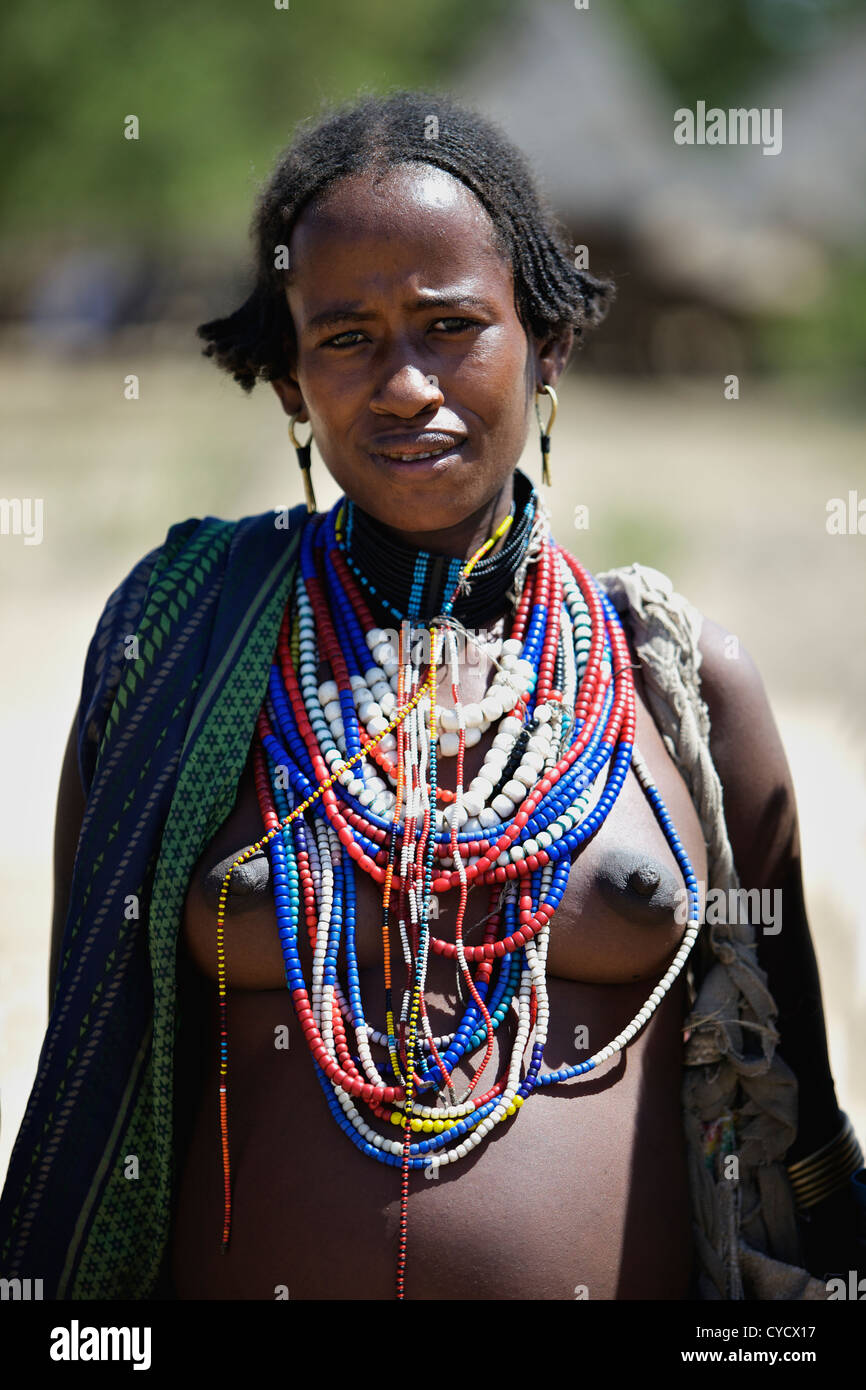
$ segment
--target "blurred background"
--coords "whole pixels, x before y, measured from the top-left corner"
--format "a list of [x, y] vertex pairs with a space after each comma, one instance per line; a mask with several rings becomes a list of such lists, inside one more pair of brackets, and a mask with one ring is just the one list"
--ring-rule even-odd
[[[3, 793], [0, 847], [0, 1086], [0, 1170], [3, 1174], [32, 1081], [46, 1019], [54, 807], [63, 749], [76, 706], [87, 644], [107, 595], [174, 522], [196, 514], [236, 517], [303, 500], [281, 410], [266, 385], [248, 397], [200, 355], [195, 326], [235, 307], [250, 285], [247, 232], [254, 196], [298, 120], [316, 116], [326, 102], [396, 85], [444, 87], [494, 116], [522, 148], [589, 269], [616, 279], [619, 298], [608, 320], [575, 357], [563, 386], [553, 445], [551, 502], [557, 538], [596, 571], [637, 560], [665, 571], [698, 608], [737, 634], [762, 671], [793, 770], [800, 811], [807, 900], [822, 973], [836, 1088], [865, 1145], [866, 913], [862, 888], [866, 846], [866, 607], [864, 601], [866, 533], [866, 137], [862, 75], [866, 67], [866, 13], [854, 0], [590, 0], [584, 9], [567, 0], [364, 0], [262, 0], [242, 7], [225, 0], [128, 7], [92, 0], [47, 9], [16, 2], [1, 16], [3, 160], [0, 164], [0, 374], [3, 414], [2, 499], [42, 499], [44, 537], [31, 546], [7, 508], [0, 538]], [[759, 145], [676, 145], [674, 111], [706, 106], [782, 109], [782, 151], [765, 156]], [[314, 451], [314, 479], [320, 508], [337, 495]], [[827, 531], [832, 498], [845, 513], [844, 535]], [[539, 480], [534, 444], [523, 466]], [[138, 398], [125, 396], [127, 377], [138, 377]], [[131, 115], [139, 119], [138, 139], [125, 139]]]

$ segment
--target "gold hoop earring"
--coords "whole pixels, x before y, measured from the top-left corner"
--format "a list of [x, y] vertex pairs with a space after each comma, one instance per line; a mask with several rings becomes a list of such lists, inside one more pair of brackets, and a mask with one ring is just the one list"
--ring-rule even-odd
[[306, 442], [301, 443], [295, 433], [295, 425], [298, 420], [298, 413], [291, 417], [288, 429], [290, 440], [296, 451], [299, 466], [302, 473], [305, 496], [308, 514], [316, 513], [317, 509], [311, 476], [311, 462], [312, 428]]
[[[536, 391], [535, 409], [539, 427], [542, 459], [542, 480], [547, 487], [551, 486], [551, 479], [549, 463], [550, 449], [550, 438], [558, 407], [557, 395], [553, 387], [546, 383]], [[539, 397], [545, 394], [549, 396], [551, 403], [551, 409], [546, 428], [543, 426], [539, 406]]]

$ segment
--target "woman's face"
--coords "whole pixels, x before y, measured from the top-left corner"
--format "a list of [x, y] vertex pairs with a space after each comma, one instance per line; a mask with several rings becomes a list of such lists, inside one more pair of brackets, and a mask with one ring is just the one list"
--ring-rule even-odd
[[512, 269], [495, 243], [494, 227], [480, 203], [462, 183], [432, 165], [401, 164], [378, 176], [369, 173], [341, 180], [302, 213], [291, 238], [287, 299], [296, 332], [297, 350], [292, 376], [274, 384], [287, 412], [309, 420], [318, 451], [343, 492], [374, 517], [409, 536], [453, 529], [495, 500], [509, 480], [525, 444], [536, 386], [555, 382], [567, 359], [570, 340], [545, 347], [528, 338], [515, 309]]

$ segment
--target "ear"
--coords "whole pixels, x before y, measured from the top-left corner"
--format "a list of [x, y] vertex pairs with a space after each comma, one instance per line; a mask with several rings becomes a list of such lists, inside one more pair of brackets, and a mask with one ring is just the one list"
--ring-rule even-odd
[[271, 381], [270, 384], [281, 401], [283, 409], [288, 416], [298, 416], [299, 422], [306, 422], [308, 418], [299, 387], [292, 378], [287, 377]]
[[573, 347], [574, 339], [573, 329], [569, 327], [564, 333], [537, 344], [535, 352], [537, 379], [537, 385], [547, 384], [555, 386], [567, 364]]

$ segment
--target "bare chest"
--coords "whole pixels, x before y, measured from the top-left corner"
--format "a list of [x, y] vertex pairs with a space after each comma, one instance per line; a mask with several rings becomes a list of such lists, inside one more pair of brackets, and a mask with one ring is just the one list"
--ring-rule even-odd
[[[687, 999], [682, 979], [627, 1052], [577, 1084], [541, 1091], [474, 1156], [431, 1182], [413, 1174], [410, 1222], [414, 1267], [410, 1298], [564, 1299], [585, 1287], [592, 1298], [685, 1298], [690, 1268], [689, 1218], [680, 1112], [681, 1027]], [[218, 1078], [212, 1065], [184, 1171], [174, 1241], [174, 1272], [180, 1298], [272, 1297], [284, 1286], [293, 1298], [391, 1298], [398, 1213], [398, 1174], [361, 1156], [337, 1130], [324, 1102], [287, 992], [265, 853], [250, 861], [228, 903], [226, 942], [229, 992], [230, 1096], [235, 1221], [229, 1257], [220, 1256], [221, 1178], [215, 1102]], [[565, 896], [552, 921], [549, 957], [551, 1024], [543, 1072], [575, 1061], [608, 1042], [640, 1008], [680, 942], [682, 874], [634, 774], [630, 772], [613, 810], [597, 836], [574, 857]], [[218, 888], [231, 861], [263, 832], [249, 763], [233, 811], [199, 859], [187, 895], [183, 928], [185, 947], [203, 977], [216, 978], [215, 916]], [[707, 877], [703, 835], [688, 792], [639, 696], [636, 737], [700, 881]], [[357, 952], [362, 993], [376, 1015], [382, 1010], [382, 890], [358, 873]], [[433, 1032], [452, 1030], [460, 1004], [453, 965], [435, 956], [427, 980]], [[441, 894], [433, 927], [438, 936], [453, 938], [456, 895]], [[469, 940], [486, 912], [486, 890], [471, 895], [464, 929]], [[495, 1079], [510, 1038], [504, 1028], [481, 1084]], [[479, 769], [487, 745], [484, 740], [467, 752], [466, 781]], [[454, 763], [443, 759], [441, 782], [452, 786]], [[288, 1048], [273, 1045], [280, 1029], [288, 1034]]]

